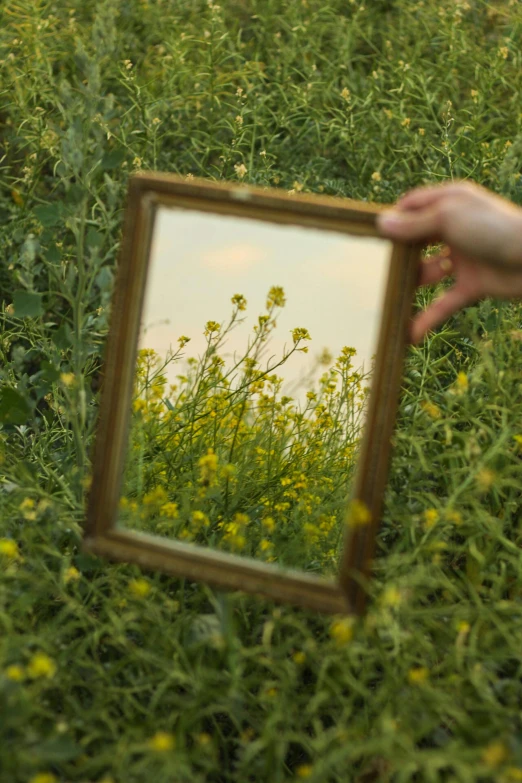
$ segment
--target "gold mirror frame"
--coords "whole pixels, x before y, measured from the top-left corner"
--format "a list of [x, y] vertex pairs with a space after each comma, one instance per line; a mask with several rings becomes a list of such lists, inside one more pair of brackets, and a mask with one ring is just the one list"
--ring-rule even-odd
[[108, 338], [84, 538], [84, 550], [112, 559], [136, 563], [143, 567], [210, 584], [218, 589], [239, 590], [322, 612], [360, 614], [364, 611], [388, 471], [391, 446], [407, 344], [407, 334], [420, 258], [420, 246], [393, 242], [365, 423], [352, 497], [362, 502], [370, 514], [365, 524], [347, 525], [338, 582], [240, 556], [208, 550], [203, 547], [118, 528], [117, 523], [120, 492], [128, 435], [140, 323], [155, 213], [159, 206], [178, 207], [340, 232], [353, 235], [381, 238], [375, 223], [382, 206], [326, 196], [290, 194], [278, 189], [263, 189], [240, 184], [214, 183], [196, 178], [189, 180], [171, 174], [141, 173], [130, 177], [124, 224], [123, 241], [112, 304], [110, 333]]

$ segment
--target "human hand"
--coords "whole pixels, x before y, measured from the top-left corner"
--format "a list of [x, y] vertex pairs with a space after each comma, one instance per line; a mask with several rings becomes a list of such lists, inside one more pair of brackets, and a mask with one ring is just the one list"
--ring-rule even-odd
[[437, 282], [450, 274], [456, 282], [425, 310], [413, 319], [410, 336], [413, 343], [419, 342], [429, 330], [434, 328], [460, 309], [488, 296], [505, 299], [522, 297], [522, 209], [503, 198], [474, 183], [468, 182], [456, 182], [414, 189], [399, 200], [394, 208], [384, 211], [378, 218], [378, 227], [382, 236], [401, 241], [418, 241], [427, 244], [443, 243], [447, 245], [440, 254], [428, 258], [422, 266], [419, 286]]

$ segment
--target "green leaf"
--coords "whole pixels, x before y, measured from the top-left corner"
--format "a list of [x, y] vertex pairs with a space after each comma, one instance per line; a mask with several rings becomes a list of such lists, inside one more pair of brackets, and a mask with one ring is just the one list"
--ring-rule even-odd
[[98, 248], [102, 245], [103, 241], [103, 235], [91, 226], [87, 232], [86, 241], [86, 247], [90, 249], [91, 248]]
[[16, 317], [22, 318], [39, 316], [43, 314], [42, 295], [38, 293], [32, 293], [24, 291], [15, 291], [13, 298], [14, 313]]
[[59, 248], [53, 245], [46, 250], [45, 255], [46, 260], [52, 263], [56, 263], [60, 261], [61, 256]]
[[18, 425], [26, 422], [31, 412], [31, 408], [28, 401], [16, 389], [10, 388], [4, 388], [0, 390], [0, 423], [5, 424], [13, 424]]
[[51, 333], [51, 339], [54, 345], [60, 350], [65, 350], [72, 345], [72, 333], [70, 328], [67, 324], [63, 323], [57, 330]]
[[45, 227], [53, 226], [60, 222], [62, 218], [62, 207], [61, 203], [57, 203], [53, 204], [50, 204], [39, 206], [34, 209], [34, 213], [39, 222]]
[[111, 287], [113, 282], [113, 274], [112, 270], [108, 266], [104, 266], [98, 273], [95, 279], [95, 284], [99, 287], [100, 291], [104, 291]]
[[119, 167], [123, 162], [125, 158], [125, 153], [122, 149], [117, 149], [106, 153], [103, 158], [101, 162], [101, 166], [103, 170], [111, 170]]
[[60, 376], [60, 370], [48, 361], [43, 361], [40, 366], [40, 370], [31, 379], [33, 386], [33, 390], [39, 399], [47, 394], [52, 388], [53, 384], [57, 382]]

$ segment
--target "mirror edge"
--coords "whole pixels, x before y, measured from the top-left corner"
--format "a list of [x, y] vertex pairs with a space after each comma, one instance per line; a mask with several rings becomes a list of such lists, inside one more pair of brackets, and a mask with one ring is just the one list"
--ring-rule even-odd
[[[201, 179], [188, 181], [178, 175], [141, 173], [129, 179], [123, 238], [113, 296], [93, 457], [92, 479], [88, 494], [83, 549], [118, 560], [128, 560], [188, 577], [171, 558], [180, 554], [176, 544], [153, 537], [138, 544], [130, 533], [115, 530], [130, 418], [129, 411], [139, 332], [139, 324], [148, 265], [147, 261], [156, 209], [160, 203], [196, 208], [203, 203], [208, 211], [258, 217], [273, 222], [274, 214], [282, 215], [284, 222], [381, 238], [376, 227], [376, 217], [384, 206], [313, 194], [290, 194], [278, 189], [265, 190], [233, 183], [216, 183]], [[330, 597], [320, 611], [339, 611], [361, 613], [365, 609], [366, 590], [361, 590], [361, 581], [369, 574], [387, 473], [386, 460], [380, 463], [380, 496], [370, 496], [366, 473], [360, 469], [353, 497], [368, 498], [375, 517], [362, 535], [346, 537], [338, 583], [312, 577], [315, 588], [330, 591]], [[414, 269], [414, 255], [410, 246], [391, 242], [393, 248], [384, 300], [391, 309], [390, 323], [404, 324], [411, 309], [413, 293], [411, 284], [406, 292], [399, 289], [400, 276], [391, 277], [391, 267]], [[396, 333], [394, 345], [384, 330], [384, 313], [380, 325], [378, 347], [383, 355], [405, 356], [406, 341], [405, 329]], [[276, 589], [269, 597], [311, 608], [319, 608], [311, 590], [279, 596]], [[394, 426], [396, 409], [393, 396], [398, 400], [403, 363], [400, 372], [392, 373], [388, 412], [389, 441]], [[380, 448], [373, 436], [376, 428], [366, 424], [364, 439], [366, 453], [373, 454]], [[227, 588], [226, 569], [232, 565], [226, 557], [217, 567], [213, 584]], [[362, 551], [364, 559], [363, 569], [354, 568], [354, 553]], [[238, 588], [248, 592], [259, 592], [252, 584]], [[284, 578], [299, 581], [299, 571], [295, 574]], [[270, 564], [258, 564], [267, 567], [272, 579], [274, 575]], [[375, 409], [378, 395], [370, 393]], [[387, 455], [390, 450], [389, 443], [384, 448]], [[399, 296], [399, 307], [393, 305]]]

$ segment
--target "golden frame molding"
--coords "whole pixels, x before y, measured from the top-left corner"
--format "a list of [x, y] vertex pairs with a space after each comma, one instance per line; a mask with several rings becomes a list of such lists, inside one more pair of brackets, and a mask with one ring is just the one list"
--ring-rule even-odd
[[124, 223], [123, 239], [111, 311], [111, 326], [106, 349], [104, 375], [84, 533], [85, 550], [119, 561], [135, 562], [143, 567], [211, 584], [217, 588], [244, 591], [326, 613], [362, 613], [365, 608], [390, 459], [391, 444], [402, 377], [407, 338], [421, 249], [418, 245], [390, 243], [392, 247], [367, 414], [352, 496], [364, 503], [370, 513], [370, 522], [346, 529], [344, 548], [337, 582], [244, 557], [209, 550], [199, 546], [117, 528], [118, 507], [129, 425], [133, 382], [149, 252], [156, 210], [160, 206], [179, 207], [379, 238], [376, 219], [383, 206], [327, 196], [295, 194], [232, 183], [216, 183], [196, 178], [189, 180], [172, 174], [140, 173], [130, 177]]

